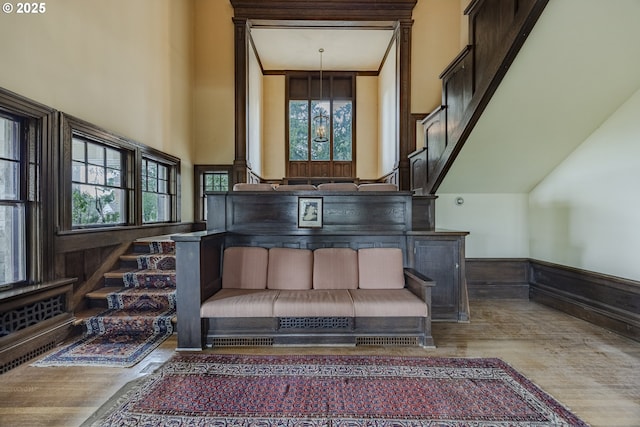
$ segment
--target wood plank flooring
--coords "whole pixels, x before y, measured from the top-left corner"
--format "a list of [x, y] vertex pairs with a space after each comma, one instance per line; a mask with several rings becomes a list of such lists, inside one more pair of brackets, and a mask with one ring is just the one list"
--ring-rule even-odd
[[[434, 323], [433, 334], [438, 348], [428, 350], [416, 348], [364, 347], [350, 348], [304, 347], [223, 348], [207, 351], [223, 353], [280, 354], [284, 353], [311, 354], [368, 354], [445, 357], [498, 357], [508, 363], [593, 426], [640, 426], [640, 344], [550, 308], [524, 300], [480, 300], [471, 302], [471, 322], [467, 324]], [[59, 367], [37, 368], [24, 364], [0, 376], [0, 426], [24, 427], [69, 427], [79, 425], [125, 384], [150, 372], [173, 355], [176, 344], [175, 336], [168, 340], [137, 366], [128, 369], [84, 367], [68, 368]]]

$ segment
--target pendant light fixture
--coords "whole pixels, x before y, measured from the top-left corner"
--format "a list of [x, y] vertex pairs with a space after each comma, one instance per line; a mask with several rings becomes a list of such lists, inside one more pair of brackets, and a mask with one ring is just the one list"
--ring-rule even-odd
[[323, 61], [322, 63], [324, 49], [320, 47], [319, 51], [320, 55], [320, 84], [318, 108], [319, 112], [313, 119], [315, 131], [314, 142], [328, 142], [329, 117], [323, 113], [322, 103], [323, 99], [322, 95], [323, 81]]

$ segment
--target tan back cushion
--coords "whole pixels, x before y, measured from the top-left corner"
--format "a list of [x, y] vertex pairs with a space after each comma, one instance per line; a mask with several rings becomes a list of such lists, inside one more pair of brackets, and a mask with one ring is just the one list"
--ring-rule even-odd
[[224, 250], [223, 263], [222, 288], [244, 289], [266, 289], [267, 279], [268, 249], [259, 247], [231, 247]]
[[274, 191], [273, 185], [266, 183], [236, 183], [233, 187], [233, 191]]
[[358, 186], [354, 183], [322, 183], [317, 186], [317, 189], [323, 191], [358, 191]]
[[404, 287], [403, 257], [402, 250], [398, 248], [366, 248], [358, 250], [359, 282], [359, 288], [364, 289], [399, 289]]
[[281, 248], [271, 248], [269, 251], [269, 259], [267, 289], [293, 290], [307, 290], [312, 288], [313, 251], [305, 249]]
[[360, 184], [358, 187], [358, 191], [398, 191], [398, 187], [394, 184], [386, 183], [368, 183], [364, 184]]
[[313, 289], [357, 289], [358, 285], [358, 256], [355, 250], [348, 248], [322, 248], [314, 250], [313, 278]]

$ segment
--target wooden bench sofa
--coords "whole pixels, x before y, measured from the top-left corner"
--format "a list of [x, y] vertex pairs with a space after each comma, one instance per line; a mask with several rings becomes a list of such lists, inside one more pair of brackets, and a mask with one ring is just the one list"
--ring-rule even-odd
[[[322, 248], [314, 250], [270, 247], [227, 247], [223, 252], [221, 280], [202, 300], [199, 310], [202, 346], [238, 345], [405, 345], [434, 346], [431, 330], [431, 292], [434, 282], [414, 271], [403, 267], [403, 252], [397, 248], [368, 248], [356, 250], [349, 248]], [[188, 320], [195, 313], [181, 311], [180, 291], [178, 293], [178, 323]]]

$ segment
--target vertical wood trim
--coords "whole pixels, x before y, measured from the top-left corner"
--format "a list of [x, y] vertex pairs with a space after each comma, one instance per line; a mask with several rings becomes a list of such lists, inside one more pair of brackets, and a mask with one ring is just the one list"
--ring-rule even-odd
[[411, 134], [412, 136], [411, 127], [412, 123], [411, 114], [411, 40], [413, 20], [401, 20], [399, 23], [400, 35], [399, 39], [398, 66], [399, 103], [398, 110], [399, 117], [398, 147], [399, 160], [398, 164], [399, 178], [399, 190], [410, 190], [410, 175], [408, 155], [415, 150], [415, 139], [412, 144]]
[[247, 163], [246, 159], [247, 153], [247, 128], [248, 80], [248, 37], [247, 18], [233, 18], [235, 34], [234, 40], [235, 48], [235, 157], [233, 167], [232, 185], [236, 183], [247, 181]]

